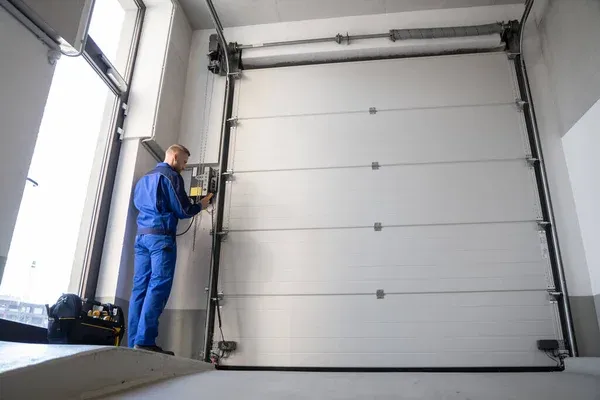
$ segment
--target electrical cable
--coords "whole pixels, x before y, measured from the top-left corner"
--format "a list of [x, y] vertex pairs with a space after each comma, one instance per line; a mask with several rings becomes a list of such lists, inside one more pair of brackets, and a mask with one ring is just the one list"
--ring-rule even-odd
[[562, 363], [562, 359], [560, 354], [556, 354], [556, 352], [555, 351], [551, 352], [554, 354], [552, 355], [549, 354], [551, 353], [547, 350], [545, 350], [544, 353], [546, 356], [556, 363], [557, 363], [557, 366], [560, 366]]
[[[215, 307], [217, 312], [218, 326], [221, 338], [221, 341], [225, 342], [225, 338], [222, 326], [222, 319], [219, 301], [218, 296], [215, 300]], [[214, 222], [214, 218], [215, 206], [211, 202], [210, 207], [210, 212], [207, 206], [206, 212], [211, 216], [211, 230], [213, 235], [216, 234]], [[213, 362], [218, 364], [218, 359], [229, 357], [229, 354], [230, 353], [220, 349], [218, 353], [212, 352], [214, 357]], [[210, 257], [210, 265], [212, 265], [213, 259], [213, 254], [211, 250]]]
[[222, 321], [220, 309], [219, 299], [217, 297], [216, 301], [217, 311], [218, 321], [218, 325], [220, 332], [222, 342], [223, 341], [225, 341], [224, 335], [222, 327]]
[[176, 234], [176, 237], [179, 237], [184, 235], [189, 231], [193, 224], [195, 220], [196, 216], [193, 216], [191, 221], [188, 226], [183, 232], [179, 233]]
[[[196, 219], [196, 216], [193, 216], [188, 226], [183, 232], [179, 233], [176, 234], [176, 237], [179, 237], [184, 235], [190, 230]], [[199, 216], [199, 218], [198, 219], [201, 224], [202, 218], [202, 211], [205, 211], [203, 210], [198, 214]]]

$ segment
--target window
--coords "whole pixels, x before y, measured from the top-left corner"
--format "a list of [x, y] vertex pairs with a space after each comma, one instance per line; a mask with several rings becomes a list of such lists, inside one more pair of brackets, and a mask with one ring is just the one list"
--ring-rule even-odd
[[130, 75], [129, 64], [131, 48], [130, 44], [133, 42], [137, 26], [139, 6], [134, 0], [102, 0], [96, 1], [89, 28], [89, 36], [93, 38], [103, 53], [114, 67], [126, 78]]
[[62, 293], [79, 291], [95, 269], [90, 266], [91, 237], [97, 237], [102, 226], [99, 215], [108, 206], [100, 194], [118, 154], [119, 143], [116, 127], [123, 119], [122, 111], [128, 95], [127, 84], [130, 80], [130, 70], [135, 52], [143, 13], [143, 5], [132, 0], [102, 0], [95, 3], [85, 57], [61, 57], [57, 64], [39, 132], [0, 288], [0, 318], [45, 327], [47, 322], [45, 304], [53, 304]]

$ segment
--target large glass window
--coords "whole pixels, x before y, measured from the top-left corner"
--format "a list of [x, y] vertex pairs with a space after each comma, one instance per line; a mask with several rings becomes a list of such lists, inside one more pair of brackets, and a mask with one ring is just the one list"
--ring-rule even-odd
[[[46, 327], [47, 322], [44, 304], [53, 304], [61, 294], [81, 285], [73, 283], [73, 278], [86, 279], [87, 266], [83, 265], [90, 238], [97, 225], [92, 223], [98, 208], [98, 193], [107, 170], [107, 159], [115, 139], [118, 108], [128, 94], [108, 85], [106, 77], [101, 77], [102, 66], [92, 68], [93, 57], [80, 57], [72, 58], [63, 56], [58, 60], [38, 136], [0, 288], [0, 318]], [[140, 19], [137, 4], [131, 0], [96, 0], [89, 33], [101, 53], [122, 77], [129, 76], [128, 69], [131, 64], [131, 54]]]
[[131, 44], [134, 38], [139, 7], [135, 0], [96, 0], [89, 28], [89, 36], [92, 37], [112, 65], [121, 73], [123, 77], [128, 77], [130, 72], [128, 68], [130, 56]]

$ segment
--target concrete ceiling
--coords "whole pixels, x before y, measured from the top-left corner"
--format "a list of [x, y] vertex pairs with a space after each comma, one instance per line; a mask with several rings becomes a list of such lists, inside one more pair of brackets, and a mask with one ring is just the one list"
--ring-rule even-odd
[[[433, 9], [523, 3], [525, 0], [213, 0], [222, 23], [226, 27], [315, 19], [411, 11]], [[179, 0], [191, 24], [193, 29], [205, 29], [213, 26], [204, 0]]]

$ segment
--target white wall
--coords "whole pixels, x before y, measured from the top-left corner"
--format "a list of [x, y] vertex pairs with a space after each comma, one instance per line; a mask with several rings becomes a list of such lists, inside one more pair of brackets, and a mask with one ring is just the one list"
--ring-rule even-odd
[[564, 151], [562, 137], [600, 96], [600, 42], [596, 39], [600, 33], [600, 3], [592, 0], [536, 0], [534, 13], [527, 26], [524, 58], [528, 69], [535, 107], [537, 114], [552, 199], [556, 216], [556, 222], [575, 325], [575, 331], [581, 355], [600, 355], [600, 333], [594, 305], [592, 288], [580, 226]]
[[[586, 259], [590, 275], [592, 294], [596, 296], [600, 295], [600, 234], [597, 230], [600, 226], [600, 184], [598, 180], [598, 174], [600, 170], [600, 159], [598, 155], [600, 148], [600, 101], [598, 101], [569, 131], [563, 138], [563, 145], [575, 201], [576, 208], [584, 246]], [[600, 312], [598, 308], [600, 304], [596, 303], [596, 311], [600, 318]]]
[[555, 92], [560, 130], [563, 136], [596, 101], [600, 96], [600, 28], [600, 2], [596, 0], [538, 0], [542, 12], [537, 13], [536, 21], [542, 37], [542, 43], [543, 55], [547, 65], [550, 80]]
[[54, 71], [54, 66], [50, 65], [47, 58], [48, 48], [0, 6], [0, 163], [0, 185], [2, 192], [0, 199], [0, 280], [8, 252], [26, 180]]
[[132, 196], [134, 185], [140, 177], [155, 166], [156, 162], [140, 144], [140, 138], [152, 137], [163, 149], [176, 141], [179, 125], [185, 82], [184, 72], [187, 68], [191, 30], [185, 16], [178, 3], [169, 0], [148, 4], [132, 82], [129, 113], [125, 121], [125, 138], [122, 145], [115, 185], [111, 202], [111, 208], [97, 288], [96, 297], [111, 301], [117, 298], [126, 300], [130, 298], [133, 272], [133, 243], [135, 238], [137, 213], [132, 203]]

